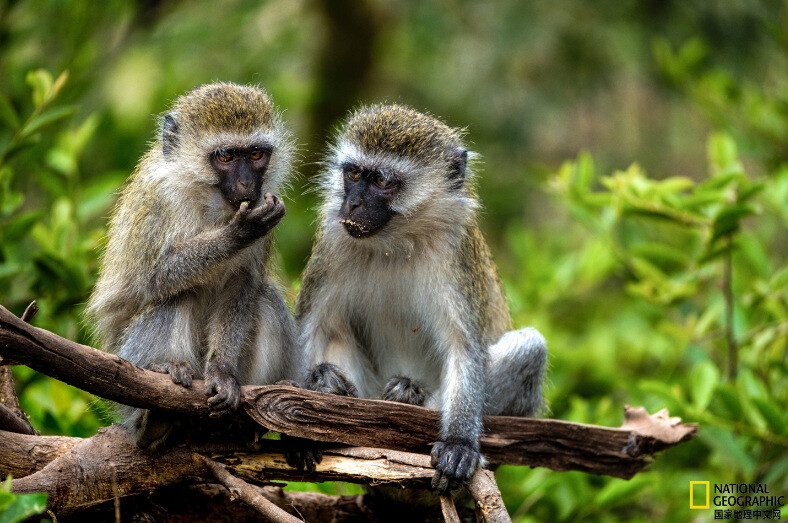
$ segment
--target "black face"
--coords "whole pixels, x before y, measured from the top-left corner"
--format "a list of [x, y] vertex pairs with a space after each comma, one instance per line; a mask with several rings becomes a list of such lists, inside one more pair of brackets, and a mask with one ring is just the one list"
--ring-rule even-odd
[[219, 181], [218, 185], [225, 198], [232, 206], [237, 208], [244, 201], [249, 201], [252, 206], [261, 196], [261, 190], [262, 180], [269, 164], [272, 148], [267, 145], [261, 145], [248, 148], [232, 148], [220, 149], [212, 153], [210, 158], [211, 164], [219, 175]]
[[389, 206], [401, 187], [401, 179], [394, 173], [362, 168], [352, 164], [346, 164], [342, 166], [345, 192], [345, 198], [339, 212], [339, 219], [349, 234], [355, 238], [365, 238], [374, 235], [384, 227], [395, 213]]

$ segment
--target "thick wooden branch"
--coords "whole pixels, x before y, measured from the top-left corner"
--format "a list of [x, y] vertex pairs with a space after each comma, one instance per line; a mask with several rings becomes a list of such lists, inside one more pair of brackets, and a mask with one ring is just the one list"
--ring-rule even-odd
[[[506, 417], [485, 417], [485, 435], [481, 438], [482, 451], [491, 463], [542, 466], [561, 471], [572, 470], [630, 478], [648, 464], [653, 453], [694, 437], [697, 427], [674, 418], [651, 417], [639, 410], [638, 423], [611, 428], [553, 420]], [[426, 454], [437, 437], [438, 412], [424, 408], [405, 404], [327, 395], [286, 386], [244, 387], [243, 409], [252, 419], [265, 428], [295, 436], [348, 445], [385, 448]], [[139, 368], [120, 358], [62, 338], [48, 331], [31, 326], [0, 306], [0, 357], [22, 363], [99, 396], [134, 406], [197, 414], [208, 412], [199, 380], [189, 389], [173, 384], [168, 376]]]
[[43, 329], [31, 326], [0, 305], [0, 355], [5, 363], [24, 364], [38, 371], [99, 396], [128, 405], [139, 407], [153, 407], [164, 410], [191, 413], [208, 412], [206, 399], [202, 392], [202, 383], [196, 383], [189, 389], [175, 385], [167, 375], [152, 372], [135, 366], [123, 359], [74, 342]]
[[[425, 487], [435, 471], [424, 463], [430, 457], [380, 449], [350, 448], [326, 449], [323, 461], [311, 475], [297, 471], [285, 463], [282, 442], [263, 439], [255, 452], [247, 450], [239, 443], [194, 443], [153, 454], [136, 447], [123, 427], [115, 425], [100, 430], [96, 436], [87, 439], [32, 436], [0, 432], [3, 442], [0, 446], [0, 474], [17, 473], [11, 487], [18, 493], [47, 492], [51, 494], [49, 508], [66, 514], [100, 503], [111, 501], [118, 495], [124, 497], [172, 485], [215, 482], [213, 471], [194, 462], [194, 453], [204, 455], [223, 465], [230, 474], [246, 482], [261, 486], [270, 485], [272, 481], [317, 481], [334, 480], [394, 486]], [[37, 450], [42, 443], [47, 449]], [[52, 461], [42, 466], [47, 457]]]

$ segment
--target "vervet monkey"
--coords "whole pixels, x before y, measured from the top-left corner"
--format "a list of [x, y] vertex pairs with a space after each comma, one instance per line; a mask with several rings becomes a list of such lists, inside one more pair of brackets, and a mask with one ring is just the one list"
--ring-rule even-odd
[[[537, 412], [543, 403], [542, 384], [547, 358], [545, 339], [533, 328], [514, 330], [496, 267], [477, 224], [480, 204], [472, 186], [473, 174], [468, 165], [469, 154], [462, 142], [462, 133], [435, 118], [400, 105], [378, 105], [360, 109], [348, 117], [329, 156], [320, 186], [324, 199], [321, 211], [321, 223], [297, 302], [296, 318], [307, 357], [313, 366], [304, 386], [313, 390], [426, 405], [441, 410], [440, 438], [432, 448], [432, 464], [437, 470], [431, 485], [443, 493], [467, 480], [483, 461], [479, 448], [483, 414], [528, 416]], [[289, 456], [292, 465], [310, 469], [320, 456], [304, 452]]]
[[[196, 88], [176, 100], [171, 110], [163, 116], [159, 134], [121, 193], [110, 224], [106, 249], [102, 256], [100, 275], [88, 305], [88, 314], [94, 321], [102, 347], [143, 368], [170, 374], [174, 382], [189, 388], [193, 379], [204, 379], [210, 408], [216, 416], [236, 409], [240, 401], [240, 384], [266, 384], [294, 377], [303, 364], [296, 347], [293, 320], [268, 269], [272, 250], [272, 230], [286, 213], [283, 202], [276, 195], [290, 174], [293, 144], [268, 94], [258, 87], [216, 82]], [[140, 446], [155, 448], [165, 442], [173, 424], [168, 420], [139, 409], [128, 409], [125, 422]]]

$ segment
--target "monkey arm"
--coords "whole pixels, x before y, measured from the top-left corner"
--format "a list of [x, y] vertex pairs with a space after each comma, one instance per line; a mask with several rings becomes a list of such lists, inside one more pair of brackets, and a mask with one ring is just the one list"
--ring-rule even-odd
[[239, 251], [265, 237], [279, 222], [285, 214], [284, 204], [274, 195], [266, 193], [262, 204], [251, 209], [247, 202], [242, 203], [231, 222], [225, 226], [205, 231], [192, 238], [166, 247], [151, 276], [149, 289], [154, 298], [162, 299], [172, 296], [197, 285], [208, 282], [222, 270], [226, 261]]
[[[234, 276], [232, 281], [215, 306], [208, 325], [208, 354], [205, 371], [205, 393], [212, 397], [207, 401], [214, 412], [234, 411], [240, 400], [239, 376], [240, 372], [239, 365], [242, 352], [247, 344], [254, 343], [257, 321], [271, 321], [271, 318], [261, 318], [259, 305], [264, 291], [262, 284], [251, 283], [260, 277], [245, 269]], [[264, 346], [257, 349], [264, 350]]]
[[151, 301], [160, 301], [178, 294], [193, 287], [207, 282], [222, 269], [223, 263], [239, 250], [242, 246], [227, 231], [227, 226], [209, 230], [187, 240], [173, 244], [166, 248], [151, 274], [148, 287]]
[[433, 488], [445, 492], [458, 486], [470, 477], [483, 460], [479, 450], [479, 438], [483, 429], [482, 416], [484, 397], [484, 379], [486, 364], [486, 350], [480, 343], [469, 340], [462, 340], [449, 345], [442, 378], [442, 407], [440, 441], [436, 442], [432, 451], [432, 465], [437, 469], [432, 481]]

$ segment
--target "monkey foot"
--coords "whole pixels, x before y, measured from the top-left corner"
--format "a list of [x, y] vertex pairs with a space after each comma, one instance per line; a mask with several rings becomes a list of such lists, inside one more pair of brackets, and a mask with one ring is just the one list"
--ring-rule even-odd
[[187, 388], [191, 386], [194, 375], [194, 371], [192, 365], [187, 361], [182, 361], [178, 362], [172, 361], [153, 365], [151, 365], [150, 370], [161, 373], [170, 374], [171, 378], [174, 383], [179, 384]]
[[384, 388], [381, 399], [391, 401], [409, 404], [423, 406], [429, 394], [418, 382], [406, 377], [398, 376], [390, 379]]
[[358, 397], [356, 387], [352, 383], [337, 366], [329, 363], [323, 363], [314, 367], [307, 378], [304, 383], [304, 388], [315, 391], [344, 396]]

